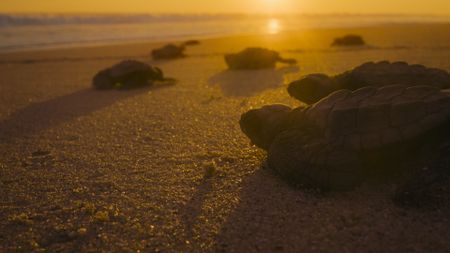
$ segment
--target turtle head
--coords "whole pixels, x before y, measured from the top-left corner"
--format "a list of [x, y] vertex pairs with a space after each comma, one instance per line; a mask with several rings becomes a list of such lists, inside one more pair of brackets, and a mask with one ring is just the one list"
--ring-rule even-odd
[[289, 84], [288, 89], [288, 93], [293, 97], [305, 103], [310, 104], [316, 103], [316, 102], [325, 97], [331, 93], [336, 90], [336, 85], [332, 78], [324, 74], [311, 74], [301, 79], [293, 82]]
[[239, 68], [238, 63], [237, 55], [235, 54], [226, 54], [224, 57], [226, 63], [229, 67], [231, 69], [237, 69]]
[[151, 79], [160, 81], [164, 81], [165, 80], [163, 72], [160, 68], [156, 67], [152, 67], [152, 71], [149, 73], [151, 73], [150, 75]]
[[271, 144], [274, 139], [285, 127], [289, 114], [292, 110], [291, 108], [285, 105], [277, 104], [272, 105], [268, 105], [258, 109], [254, 109], [247, 112], [242, 115], [240, 120], [240, 124], [241, 130], [245, 133], [252, 143], [261, 148], [265, 150], [268, 150]]

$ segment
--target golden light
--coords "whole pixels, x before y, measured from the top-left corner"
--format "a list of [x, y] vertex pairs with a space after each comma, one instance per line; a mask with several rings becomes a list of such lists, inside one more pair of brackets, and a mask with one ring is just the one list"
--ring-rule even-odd
[[263, 0], [264, 12], [273, 13], [271, 12], [276, 12], [279, 7], [279, 0]]
[[272, 18], [268, 20], [267, 26], [267, 30], [269, 34], [276, 34], [280, 31], [281, 25], [280, 27], [280, 22], [279, 20], [275, 18]]
[[295, 9], [293, 3], [295, 2], [297, 7], [298, 5], [297, 1], [298, 2], [300, 0], [254, 0], [250, 2], [256, 3], [253, 5], [258, 7], [255, 8], [258, 9], [260, 13], [273, 14], [279, 14], [292, 12]]

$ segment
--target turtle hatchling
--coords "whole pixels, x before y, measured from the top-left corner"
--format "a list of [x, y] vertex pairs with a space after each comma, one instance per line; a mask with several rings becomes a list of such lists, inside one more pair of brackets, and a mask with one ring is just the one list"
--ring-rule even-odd
[[191, 46], [199, 45], [200, 43], [199, 41], [195, 40], [188, 40], [180, 45], [170, 44], [168, 44], [160, 48], [155, 49], [151, 52], [153, 59], [158, 60], [165, 60], [181, 58], [186, 57], [185, 53], [186, 47]]
[[364, 40], [361, 36], [357, 35], [350, 34], [345, 36], [337, 38], [334, 40], [331, 46], [341, 46], [346, 47], [357, 46], [361, 46], [365, 45], [365, 41]]
[[164, 59], [173, 59], [185, 57], [184, 50], [185, 52], [185, 46], [181, 45], [182, 46], [178, 46], [173, 44], [168, 44], [164, 46], [164, 47], [152, 50], [152, 55], [153, 59], [157, 60]]
[[293, 109], [284, 105], [270, 105], [244, 113], [240, 120], [241, 129], [253, 143], [268, 152], [267, 161], [268, 166], [283, 178], [297, 185], [328, 190], [348, 190], [385, 173], [403, 175], [425, 168], [431, 170], [450, 155], [441, 152], [449, 152], [450, 130], [450, 91], [440, 89], [435, 85], [418, 86], [391, 85], [382, 87], [366, 87], [353, 91], [345, 89], [336, 91], [314, 104]]
[[166, 80], [160, 68], [154, 67], [142, 62], [133, 60], [125, 60], [101, 71], [96, 74], [93, 79], [93, 86], [97, 89], [127, 88], [134, 88], [151, 85], [155, 81], [162, 81]]
[[269, 68], [274, 68], [277, 62], [289, 64], [295, 64], [298, 62], [294, 59], [290, 59], [282, 58], [279, 53], [275, 51], [262, 48], [247, 48], [240, 52], [235, 54], [229, 54], [225, 55], [225, 61], [229, 68], [233, 70], [251, 70]]
[[288, 93], [293, 97], [308, 104], [314, 103], [325, 97], [331, 93], [338, 90], [343, 89], [355, 90], [367, 86], [381, 87], [391, 85], [402, 84], [408, 86], [413, 86], [425, 84], [436, 87], [440, 89], [450, 88], [450, 74], [445, 70], [434, 68], [429, 68], [422, 65], [411, 65], [405, 62], [393, 62], [384, 61], [376, 63], [368, 62], [363, 64], [351, 70], [332, 77], [325, 74], [312, 74], [291, 83], [288, 88]]

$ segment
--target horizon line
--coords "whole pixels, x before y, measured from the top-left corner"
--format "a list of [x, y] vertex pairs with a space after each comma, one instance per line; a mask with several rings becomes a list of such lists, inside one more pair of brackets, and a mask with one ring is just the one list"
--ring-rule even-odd
[[78, 12], [11, 12], [0, 11], [0, 15], [125, 15], [143, 15], [166, 16], [170, 15], [187, 16], [196, 16], [194, 15], [203, 16], [218, 16], [222, 15], [233, 16], [417, 16], [440, 17], [450, 17], [450, 13], [446, 14], [442, 13], [407, 13], [397, 12], [399, 13], [391, 12], [382, 13], [380, 12], [376, 13], [364, 12], [304, 12], [293, 13], [291, 12], [285, 13], [270, 13], [256, 12], [252, 13], [238, 12], [90, 12], [88, 11]]

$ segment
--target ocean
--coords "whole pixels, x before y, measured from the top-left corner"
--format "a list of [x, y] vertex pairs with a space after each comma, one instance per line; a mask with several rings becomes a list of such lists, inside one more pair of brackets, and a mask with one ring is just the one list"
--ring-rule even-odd
[[88, 15], [26, 14], [0, 14], [0, 52], [61, 47], [71, 47], [87, 45], [96, 45], [144, 41], [161, 41], [241, 35], [249, 35], [267, 33], [274, 33], [314, 28], [333, 28], [367, 26], [404, 23], [429, 23], [450, 22], [450, 17], [440, 16], [376, 15], [348, 15], [344, 14], [328, 15], [293, 15], [279, 16], [257, 15], [168, 15], [135, 14], [131, 15], [117, 14]]

